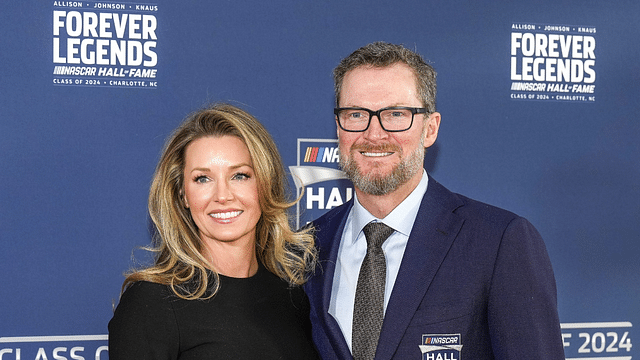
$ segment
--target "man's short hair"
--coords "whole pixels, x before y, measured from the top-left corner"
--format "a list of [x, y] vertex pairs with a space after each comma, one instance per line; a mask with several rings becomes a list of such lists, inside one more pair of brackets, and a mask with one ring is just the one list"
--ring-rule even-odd
[[403, 46], [384, 42], [374, 42], [360, 48], [342, 60], [333, 72], [335, 87], [336, 105], [339, 106], [339, 101], [344, 77], [346, 73], [358, 67], [364, 66], [381, 67], [379, 68], [390, 66], [396, 63], [401, 62], [409, 66], [413, 71], [416, 78], [417, 90], [421, 98], [423, 105], [429, 114], [436, 111], [436, 72], [433, 67], [426, 63], [422, 56], [411, 50]]

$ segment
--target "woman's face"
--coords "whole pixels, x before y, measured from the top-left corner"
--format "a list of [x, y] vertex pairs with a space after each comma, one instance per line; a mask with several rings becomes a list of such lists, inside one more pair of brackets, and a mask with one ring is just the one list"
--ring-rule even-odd
[[220, 137], [203, 137], [195, 140], [187, 146], [185, 154], [184, 185], [184, 199], [198, 228], [201, 239], [210, 249], [222, 243], [237, 246], [254, 246], [255, 242], [256, 225], [261, 215], [258, 193], [257, 181], [248, 149], [241, 139], [234, 136], [222, 136]]

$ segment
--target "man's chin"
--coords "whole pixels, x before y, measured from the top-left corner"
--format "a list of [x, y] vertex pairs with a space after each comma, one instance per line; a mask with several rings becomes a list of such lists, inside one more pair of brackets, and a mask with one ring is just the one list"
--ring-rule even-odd
[[358, 164], [357, 169], [358, 169], [358, 173], [364, 176], [371, 178], [382, 179], [387, 177], [391, 175], [394, 171], [395, 167], [389, 164], [372, 163], [374, 164], [368, 164], [364, 167], [362, 164]]
[[378, 183], [383, 182], [391, 176], [390, 172], [381, 173], [383, 172], [370, 172], [365, 174], [364, 173], [363, 178], [369, 179], [367, 180]]

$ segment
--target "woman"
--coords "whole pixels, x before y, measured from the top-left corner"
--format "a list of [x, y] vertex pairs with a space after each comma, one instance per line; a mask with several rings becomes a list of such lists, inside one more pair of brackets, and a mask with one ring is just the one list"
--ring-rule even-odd
[[308, 359], [317, 357], [311, 341], [308, 300], [300, 286], [308, 270], [313, 268], [316, 259], [312, 235], [308, 232], [295, 233], [290, 228], [286, 209], [293, 204], [286, 201], [284, 168], [274, 142], [261, 124], [249, 114], [231, 105], [218, 105], [192, 114], [174, 133], [165, 147], [155, 173], [149, 196], [149, 213], [157, 229], [154, 266], [128, 274], [123, 286], [124, 292], [109, 326], [110, 359]]

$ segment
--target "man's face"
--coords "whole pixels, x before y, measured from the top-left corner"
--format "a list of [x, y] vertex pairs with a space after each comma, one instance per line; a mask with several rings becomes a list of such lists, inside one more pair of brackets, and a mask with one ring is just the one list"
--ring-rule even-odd
[[[338, 128], [341, 166], [360, 191], [373, 195], [384, 195], [395, 191], [402, 186], [415, 187], [422, 176], [424, 149], [432, 145], [436, 138], [440, 117], [438, 112], [430, 115], [416, 114], [411, 128], [402, 132], [387, 132], [381, 127], [377, 117], [372, 118], [369, 128], [363, 132], [348, 132]], [[363, 107], [374, 111], [385, 107], [396, 106], [421, 107], [423, 106], [418, 94], [414, 72], [404, 63], [397, 63], [383, 68], [363, 66], [350, 71], [344, 76], [339, 103], [339, 107]]]

